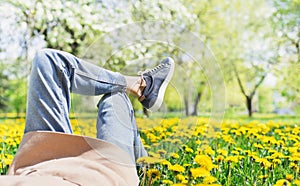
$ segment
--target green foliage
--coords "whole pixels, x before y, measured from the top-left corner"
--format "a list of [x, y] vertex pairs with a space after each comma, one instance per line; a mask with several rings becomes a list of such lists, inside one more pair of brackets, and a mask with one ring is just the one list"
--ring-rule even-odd
[[8, 95], [7, 91], [9, 87], [8, 76], [4, 74], [2, 69], [0, 69], [0, 110], [4, 110], [7, 106], [8, 102], [7, 95]]
[[10, 109], [15, 111], [17, 113], [24, 113], [26, 110], [26, 106], [27, 88], [27, 82], [24, 80], [13, 80], [11, 81], [10, 82], [10, 89], [8, 90], [9, 100], [9, 105]]
[[300, 115], [300, 105], [297, 105], [294, 109], [294, 111], [296, 115]]
[[290, 64], [282, 67], [277, 71], [278, 75], [280, 72], [280, 76], [278, 79], [276, 88], [279, 93], [290, 102], [294, 102], [299, 104], [300, 83], [299, 72], [300, 67], [299, 64]]
[[274, 90], [272, 88], [266, 87], [262, 87], [259, 89], [258, 96], [258, 100], [259, 112], [264, 113], [270, 113], [274, 111], [273, 94]]
[[98, 19], [106, 15], [104, 6], [98, 2], [98, 4], [91, 0], [75, 1], [51, 0], [53, 1], [28, 1], [14, 0], [8, 2], [14, 8], [18, 20], [17, 21], [19, 25], [25, 24], [27, 28], [27, 33], [30, 38], [38, 36], [43, 38], [46, 43], [46, 46], [50, 48], [54, 48], [78, 54], [82, 45], [89, 39], [94, 38], [98, 34], [104, 31], [105, 27], [101, 24], [103, 19]]
[[134, 97], [131, 95], [129, 95], [129, 98], [131, 102], [136, 113], [135, 114], [142, 112], [143, 108], [143, 107], [139, 101]]
[[274, 29], [276, 30], [279, 42], [279, 48], [282, 50], [280, 56], [284, 58], [288, 58], [288, 61], [293, 62], [300, 62], [300, 10], [299, 12], [300, 6], [300, 0], [273, 0], [273, 5], [274, 3], [275, 10], [271, 19]]
[[[44, 46], [63, 50], [93, 60], [96, 64], [115, 71], [119, 71], [124, 74], [135, 75], [138, 70], [152, 67], [165, 56], [172, 56], [180, 69], [176, 73], [173, 82], [177, 90], [168, 90], [166, 100], [168, 110], [179, 110], [187, 107], [192, 112], [197, 103], [197, 93], [201, 93], [199, 109], [209, 111], [212, 91], [204, 71], [199, 67], [200, 61], [195, 62], [187, 53], [167, 43], [162, 43], [151, 41], [141, 41], [125, 46], [117, 51], [110, 51], [117, 42], [114, 38], [91, 49], [89, 45], [105, 34], [118, 27], [132, 22], [155, 21], [162, 21], [161, 28], [171, 23], [182, 28], [182, 32], [177, 32], [170, 42], [176, 43], [180, 41], [188, 43], [190, 41], [181, 41], [182, 33], [186, 31], [195, 33], [213, 52], [224, 74], [214, 74], [225, 78], [226, 84], [231, 83], [236, 85], [227, 88], [228, 105], [239, 109], [243, 101], [241, 97], [255, 94], [256, 86], [261, 87], [260, 80], [270, 72], [277, 77], [277, 89], [288, 101], [297, 102], [299, 95], [299, 89], [300, 83], [298, 73], [300, 34], [299, 35], [300, 0], [241, 1], [237, 0], [228, 1], [218, 0], [199, 0], [143, 1], [139, 0], [132, 2], [121, 3], [87, 0], [51, 0], [40, 1], [4, 0], [1, 9], [0, 19], [7, 20], [9, 29], [5, 30], [5, 26], [0, 28], [1, 60], [5, 60], [9, 67], [8, 73], [0, 71], [1, 84], [0, 107], [11, 101], [9, 109], [24, 110], [24, 108], [17, 108], [19, 104], [23, 104], [26, 95], [24, 86], [22, 92], [18, 85], [25, 83], [30, 69], [31, 54], [40, 47], [35, 47], [38, 40]], [[262, 99], [261, 110], [267, 111], [271, 110], [268, 105], [272, 98], [265, 95]], [[17, 45], [20, 43], [19, 49], [11, 56], [7, 46]], [[114, 52], [109, 55], [108, 59], [101, 58], [101, 54], [106, 52]], [[237, 87], [238, 83], [238, 77], [245, 92]], [[139, 103], [132, 102], [136, 107], [140, 109]], [[86, 55], [86, 50], [94, 50]], [[10, 91], [18, 87], [20, 90]], [[13, 30], [10, 34], [6, 32]], [[18, 96], [13, 93], [18, 92]], [[7, 9], [11, 11], [3, 11]], [[11, 88], [7, 87], [11, 84]]]
[[183, 110], [184, 106], [183, 108], [182, 96], [181, 98], [180, 94], [176, 88], [171, 85], [167, 88], [164, 101], [167, 107], [169, 112], [179, 111]]

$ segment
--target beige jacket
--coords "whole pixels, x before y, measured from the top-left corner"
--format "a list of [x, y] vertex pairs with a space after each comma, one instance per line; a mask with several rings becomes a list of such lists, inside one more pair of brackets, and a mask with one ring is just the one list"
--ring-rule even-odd
[[101, 140], [88, 137], [59, 133], [48, 132], [45, 131], [41, 132], [32, 132], [25, 134], [22, 141], [19, 149], [6, 176], [0, 176], [0, 185], [7, 186], [14, 185], [27, 186], [45, 186], [51, 185], [55, 186], [66, 185], [81, 185], [85, 186], [102, 185], [107, 186], [111, 185], [130, 186], [138, 185], [139, 181], [136, 171], [135, 165], [132, 161], [127, 153], [113, 144]]

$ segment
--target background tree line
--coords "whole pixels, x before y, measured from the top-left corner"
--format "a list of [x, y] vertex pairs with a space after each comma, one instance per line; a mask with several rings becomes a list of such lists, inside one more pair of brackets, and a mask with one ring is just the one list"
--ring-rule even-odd
[[[95, 47], [93, 56], [87, 56], [86, 51], [96, 39], [101, 37], [114, 29], [130, 23], [156, 20], [181, 26], [183, 30], [196, 34], [213, 53], [221, 68], [223, 73], [218, 75], [223, 76], [226, 86], [226, 107], [228, 111], [241, 112], [246, 111], [250, 117], [254, 111], [265, 112], [272, 112], [279, 108], [285, 107], [299, 108], [299, 88], [300, 80], [298, 75], [300, 60], [299, 56], [300, 32], [300, 0], [255, 0], [251, 1], [229, 0], [182, 0], [160, 1], [156, 0], [148, 1], [137, 0], [131, 2], [127, 1], [61, 0], [32, 0], [28, 1], [16, 0], [3, 0], [1, 4], [0, 22], [0, 108], [2, 112], [25, 112], [26, 106], [26, 85], [31, 66], [31, 61], [36, 50], [44, 47], [48, 47], [67, 51], [79, 56], [92, 58], [96, 64], [112, 70], [131, 72], [135, 72], [136, 68], [148, 68], [165, 56], [172, 56], [179, 65], [173, 81], [174, 86], [170, 86], [167, 92], [164, 109], [171, 111], [183, 111], [187, 115], [197, 115], [201, 113], [209, 113], [212, 108], [212, 89], [203, 70], [186, 53], [173, 46], [150, 41], [138, 42], [120, 51], [104, 62], [97, 59], [97, 54], [109, 49], [116, 41], [112, 40]], [[74, 101], [76, 108], [85, 108], [85, 101], [81, 101], [75, 94]], [[133, 99], [134, 107], [138, 110], [142, 110], [141, 105]], [[179, 40], [180, 31], [172, 40]]]

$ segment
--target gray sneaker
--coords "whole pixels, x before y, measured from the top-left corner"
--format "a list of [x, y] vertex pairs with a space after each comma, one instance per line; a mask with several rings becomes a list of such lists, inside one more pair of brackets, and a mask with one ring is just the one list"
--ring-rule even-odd
[[146, 86], [142, 92], [142, 96], [139, 97], [139, 101], [141, 102], [144, 107], [153, 112], [158, 110], [160, 107], [163, 101], [165, 92], [166, 89], [168, 84], [172, 78], [174, 71], [174, 61], [172, 58], [168, 57], [169, 58], [164, 59], [159, 65], [152, 69], [149, 69], [145, 71], [140, 73], [146, 82]]

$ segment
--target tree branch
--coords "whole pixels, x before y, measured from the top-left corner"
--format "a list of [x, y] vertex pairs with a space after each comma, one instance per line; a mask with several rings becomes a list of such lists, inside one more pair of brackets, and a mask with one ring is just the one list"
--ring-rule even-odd
[[232, 67], [233, 65], [234, 72], [239, 85], [240, 89], [244, 96], [248, 96], [247, 95], [244, 88], [238, 73], [235, 65], [233, 63]]
[[261, 77], [258, 83], [257, 82], [252, 92], [251, 93], [250, 97], [252, 98], [255, 94], [258, 87], [261, 85], [265, 78], [267, 74], [265, 74], [262, 76]]

